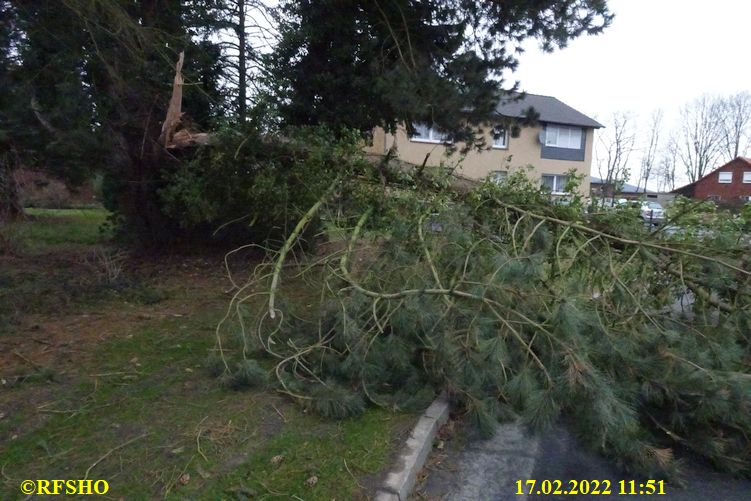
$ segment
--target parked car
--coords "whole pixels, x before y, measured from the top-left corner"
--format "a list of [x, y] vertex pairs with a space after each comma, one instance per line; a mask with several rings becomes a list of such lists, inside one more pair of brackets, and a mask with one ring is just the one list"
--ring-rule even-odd
[[663, 207], [659, 203], [651, 201], [645, 201], [641, 203], [640, 211], [640, 215], [646, 223], [659, 223], [665, 221], [665, 213]]

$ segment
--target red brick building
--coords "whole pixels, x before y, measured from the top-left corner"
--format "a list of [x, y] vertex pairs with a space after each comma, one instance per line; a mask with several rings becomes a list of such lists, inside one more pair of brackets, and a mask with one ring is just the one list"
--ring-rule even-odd
[[672, 192], [691, 198], [712, 200], [723, 204], [736, 205], [751, 201], [751, 159], [743, 157], [738, 157], [711, 172], [693, 183], [677, 189]]

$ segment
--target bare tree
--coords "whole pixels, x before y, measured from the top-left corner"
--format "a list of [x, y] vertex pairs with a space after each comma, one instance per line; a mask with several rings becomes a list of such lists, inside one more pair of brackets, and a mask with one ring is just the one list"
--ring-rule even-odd
[[677, 154], [691, 182], [698, 180], [706, 174], [714, 166], [721, 156], [723, 143], [721, 122], [722, 112], [721, 100], [713, 96], [706, 94], [683, 106], [680, 113], [679, 137]]
[[225, 62], [237, 115], [242, 121], [246, 117], [248, 102], [254, 92], [254, 81], [247, 78], [251, 75], [257, 74], [262, 70], [261, 55], [275, 45], [277, 35], [271, 5], [263, 0], [224, 0], [217, 3], [218, 32]]
[[740, 156], [744, 156], [748, 150], [751, 142], [751, 93], [744, 91], [735, 94], [723, 99], [721, 105], [721, 117], [720, 124], [722, 131], [722, 142], [728, 161]]
[[652, 112], [650, 118], [647, 143], [642, 156], [640, 174], [637, 183], [637, 192], [642, 186], [642, 182], [644, 192], [646, 192], [647, 185], [655, 165], [659, 145], [660, 135], [664, 113], [662, 109], [657, 109]]
[[633, 116], [627, 112], [616, 112], [612, 116], [604, 133], [599, 134], [599, 147], [597, 151], [597, 163], [599, 174], [606, 186], [617, 186], [625, 182], [629, 178], [628, 160], [634, 149], [635, 137], [633, 122]]
[[657, 184], [658, 191], [671, 191], [675, 189], [676, 172], [676, 168], [678, 160], [678, 143], [674, 137], [670, 137], [665, 146], [660, 152], [660, 156], [656, 166]]

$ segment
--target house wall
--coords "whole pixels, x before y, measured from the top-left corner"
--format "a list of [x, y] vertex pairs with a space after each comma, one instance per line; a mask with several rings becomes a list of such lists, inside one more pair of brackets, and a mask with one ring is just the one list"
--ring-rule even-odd
[[[589, 195], [589, 178], [592, 159], [592, 147], [594, 140], [594, 129], [585, 129], [583, 160], [566, 160], [541, 158], [542, 148], [538, 137], [543, 127], [522, 127], [519, 137], [507, 137], [507, 148], [496, 148], [480, 151], [472, 150], [464, 156], [458, 151], [448, 157], [445, 145], [411, 140], [403, 127], [399, 127], [395, 134], [385, 133], [379, 128], [374, 133], [374, 146], [366, 148], [366, 152], [382, 154], [396, 143], [399, 159], [420, 166], [428, 155], [427, 166], [439, 166], [443, 164], [450, 166], [458, 164], [457, 174], [473, 179], [481, 179], [496, 171], [514, 172], [519, 169], [524, 169], [528, 166], [534, 167], [528, 174], [535, 182], [539, 182], [542, 174], [564, 174], [573, 168], [585, 176], [580, 188], [581, 194]], [[490, 127], [486, 127], [484, 132], [487, 145], [492, 144], [492, 136]], [[382, 143], [383, 148], [376, 152]]]
[[[704, 199], [716, 196], [721, 198], [717, 201], [728, 203], [737, 203], [741, 202], [740, 197], [747, 197], [751, 196], [751, 183], [743, 183], [743, 172], [751, 172], [751, 163], [741, 158], [737, 158], [696, 182], [694, 186], [693, 197], [699, 199]], [[719, 183], [719, 172], [733, 172], [732, 182], [728, 184], [723, 184]]]
[[373, 135], [371, 143], [366, 145], [364, 149], [365, 153], [372, 154], [376, 154], [381, 155], [385, 153], [387, 149], [385, 145], [386, 137], [385, 131], [380, 127], [378, 127], [373, 130]]

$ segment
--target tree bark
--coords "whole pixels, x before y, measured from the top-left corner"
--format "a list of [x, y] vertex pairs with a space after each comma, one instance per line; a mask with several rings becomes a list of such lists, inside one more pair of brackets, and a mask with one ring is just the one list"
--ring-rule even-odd
[[16, 155], [12, 150], [8, 150], [0, 154], [0, 221], [8, 221], [16, 219], [21, 216], [22, 210], [19, 193], [19, 188], [14, 174], [18, 164]]
[[246, 108], [247, 102], [247, 86], [246, 73], [247, 69], [246, 50], [246, 9], [245, 0], [238, 0], [238, 23], [236, 27], [236, 34], [238, 38], [238, 115], [240, 122], [244, 122], [246, 117], [247, 112]]

